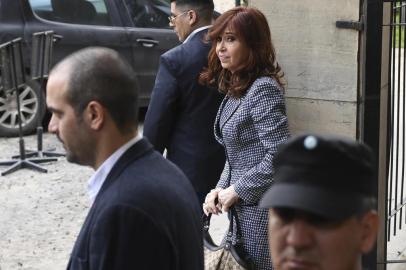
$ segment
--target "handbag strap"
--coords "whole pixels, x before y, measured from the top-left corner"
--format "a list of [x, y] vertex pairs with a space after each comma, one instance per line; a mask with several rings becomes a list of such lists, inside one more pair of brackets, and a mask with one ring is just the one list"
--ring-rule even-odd
[[[242, 236], [240, 224], [238, 216], [235, 207], [231, 207], [230, 210], [230, 214], [229, 219], [230, 217], [228, 232], [226, 236], [226, 241], [229, 241], [231, 244], [234, 227], [234, 221], [235, 219], [236, 227], [236, 233], [237, 239], [236, 237], [237, 242], [242, 242]], [[202, 217], [203, 225], [203, 230], [204, 232], [208, 232], [210, 227], [210, 223], [212, 215], [210, 212], [207, 216], [204, 213]]]
[[206, 216], [204, 213], [202, 218], [203, 224], [203, 230], [206, 232], [210, 231], [209, 230], [211, 217], [212, 215], [210, 212], [209, 215]]
[[[235, 206], [231, 206], [230, 209], [230, 217], [229, 215], [230, 220], [228, 232], [226, 236], [226, 247], [227, 245], [227, 241], [230, 245], [232, 241], [233, 229], [234, 231], [233, 224], [235, 219], [236, 225], [236, 239], [237, 243], [241, 243], [243, 242], [240, 224], [237, 212], [235, 208]], [[224, 148], [225, 152], [226, 159], [228, 163], [229, 167], [229, 168], [227, 183], [228, 188], [231, 184], [231, 165], [229, 161], [228, 153], [226, 148]]]
[[227, 241], [230, 245], [232, 241], [232, 239], [234, 228], [234, 221], [235, 219], [236, 227], [236, 239], [237, 243], [242, 243], [243, 241], [241, 229], [239, 220], [237, 212], [234, 206], [233, 205], [230, 209], [230, 219], [228, 232], [226, 238], [226, 243]]

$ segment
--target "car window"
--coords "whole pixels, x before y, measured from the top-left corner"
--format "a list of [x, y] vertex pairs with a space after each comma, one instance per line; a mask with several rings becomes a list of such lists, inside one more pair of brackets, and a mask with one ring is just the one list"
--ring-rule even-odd
[[104, 0], [28, 0], [34, 13], [41, 18], [52, 21], [76, 24], [99, 25], [109, 26], [111, 23], [110, 17]]
[[170, 16], [170, 4], [168, 0], [124, 0], [126, 5], [129, 13], [133, 21], [135, 27], [150, 28], [170, 28], [169, 23], [168, 16]]

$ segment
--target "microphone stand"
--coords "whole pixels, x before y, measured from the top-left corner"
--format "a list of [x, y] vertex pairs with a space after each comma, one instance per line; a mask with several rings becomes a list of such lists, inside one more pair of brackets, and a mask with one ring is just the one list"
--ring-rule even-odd
[[[39, 110], [44, 106], [43, 95], [45, 91], [45, 77], [49, 71], [49, 68], [51, 63], [53, 47], [53, 38], [54, 34], [53, 31], [47, 31], [45, 32], [38, 32], [33, 34], [32, 43], [32, 58], [31, 67], [32, 79], [39, 79], [40, 83], [40, 91], [38, 99], [39, 101]], [[37, 151], [28, 150], [27, 157], [36, 157], [40, 158], [49, 157], [56, 157], [65, 156], [65, 154], [56, 152], [51, 150], [45, 151], [43, 149], [43, 136], [42, 117], [38, 117], [37, 128]], [[57, 158], [50, 158], [49, 161], [57, 161]], [[13, 156], [13, 158], [18, 158], [18, 156]]]
[[[22, 129], [21, 112], [21, 108], [19, 94], [19, 85], [24, 85], [25, 81], [25, 75], [23, 65], [21, 42], [21, 38], [19, 38], [11, 41], [0, 46], [0, 65], [2, 73], [2, 83], [4, 92], [11, 90], [15, 95], [17, 107], [17, 111], [19, 134], [19, 150], [20, 154], [18, 158], [6, 161], [1, 161], [0, 165], [12, 165], [0, 174], [3, 176], [24, 168], [35, 170], [41, 172], [47, 172], [46, 169], [36, 164], [37, 163], [47, 162], [51, 160], [38, 158], [26, 159], [26, 155]], [[18, 65], [18, 71], [16, 70]]]

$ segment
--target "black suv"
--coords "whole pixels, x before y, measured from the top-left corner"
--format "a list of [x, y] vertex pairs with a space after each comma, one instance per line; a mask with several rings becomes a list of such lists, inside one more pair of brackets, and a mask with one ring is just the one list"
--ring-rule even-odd
[[[103, 46], [115, 49], [132, 64], [141, 90], [140, 97], [141, 106], [147, 106], [159, 63], [159, 56], [169, 49], [177, 45], [179, 41], [173, 30], [168, 27], [168, 17], [170, 13], [170, 7], [169, 0], [0, 0], [0, 44], [7, 42], [17, 37], [22, 37], [24, 41], [24, 56], [27, 78], [30, 78], [31, 39], [33, 33], [52, 30], [56, 39], [53, 52], [53, 63], [57, 62], [62, 58], [74, 51], [87, 46]], [[19, 93], [22, 107], [22, 121], [24, 135], [35, 131], [38, 119], [42, 119], [46, 111], [45, 102], [39, 103], [39, 95], [42, 95], [38, 81], [30, 80]], [[16, 136], [18, 131], [18, 121], [15, 100], [12, 94], [0, 88], [0, 136]]]

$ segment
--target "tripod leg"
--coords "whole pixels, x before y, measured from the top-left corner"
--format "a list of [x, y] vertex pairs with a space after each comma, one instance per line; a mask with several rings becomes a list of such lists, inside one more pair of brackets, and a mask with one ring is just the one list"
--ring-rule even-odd
[[[54, 150], [43, 151], [39, 152], [30, 150], [26, 150], [26, 155], [25, 153], [26, 158], [46, 157], [64, 157], [65, 155], [64, 153], [54, 152]], [[15, 155], [11, 157], [14, 159], [19, 159], [20, 157], [20, 155]], [[57, 161], [57, 160], [58, 159], [54, 160]]]
[[48, 162], [56, 161], [59, 159], [55, 158], [49, 158], [44, 157], [40, 158], [30, 158], [25, 160], [32, 162], [30, 163], [36, 163], [34, 164]]
[[62, 157], [66, 155], [63, 153], [54, 152], [50, 151], [43, 151], [43, 155], [45, 156], [52, 157]]
[[[37, 152], [30, 150], [26, 150], [26, 154], [25, 155], [27, 158], [34, 157], [37, 155]], [[12, 158], [16, 159], [20, 158], [20, 155], [16, 155], [12, 156]]]
[[22, 160], [19, 160], [15, 162], [14, 165], [13, 165], [6, 170], [2, 172], [1, 173], [2, 176], [4, 176], [11, 173], [16, 171], [22, 168]]
[[[37, 148], [38, 152], [42, 152], [43, 146], [42, 141], [43, 143], [43, 130], [42, 126], [38, 126], [37, 129]], [[42, 92], [42, 89], [41, 90]]]
[[40, 172], [42, 172], [47, 173], [47, 169], [44, 168], [28, 160], [24, 160], [23, 163], [24, 164], [23, 167], [26, 168], [39, 171]]
[[14, 172], [20, 169], [26, 168], [29, 169], [35, 170], [37, 171], [46, 173], [47, 171], [46, 169], [34, 163], [27, 160], [19, 160], [15, 162], [15, 164], [10, 167], [6, 170], [2, 172], [1, 173], [2, 176], [4, 176]]
[[2, 161], [0, 162], [0, 166], [7, 166], [12, 165], [18, 162], [18, 160], [14, 159], [16, 160], [12, 160]]

